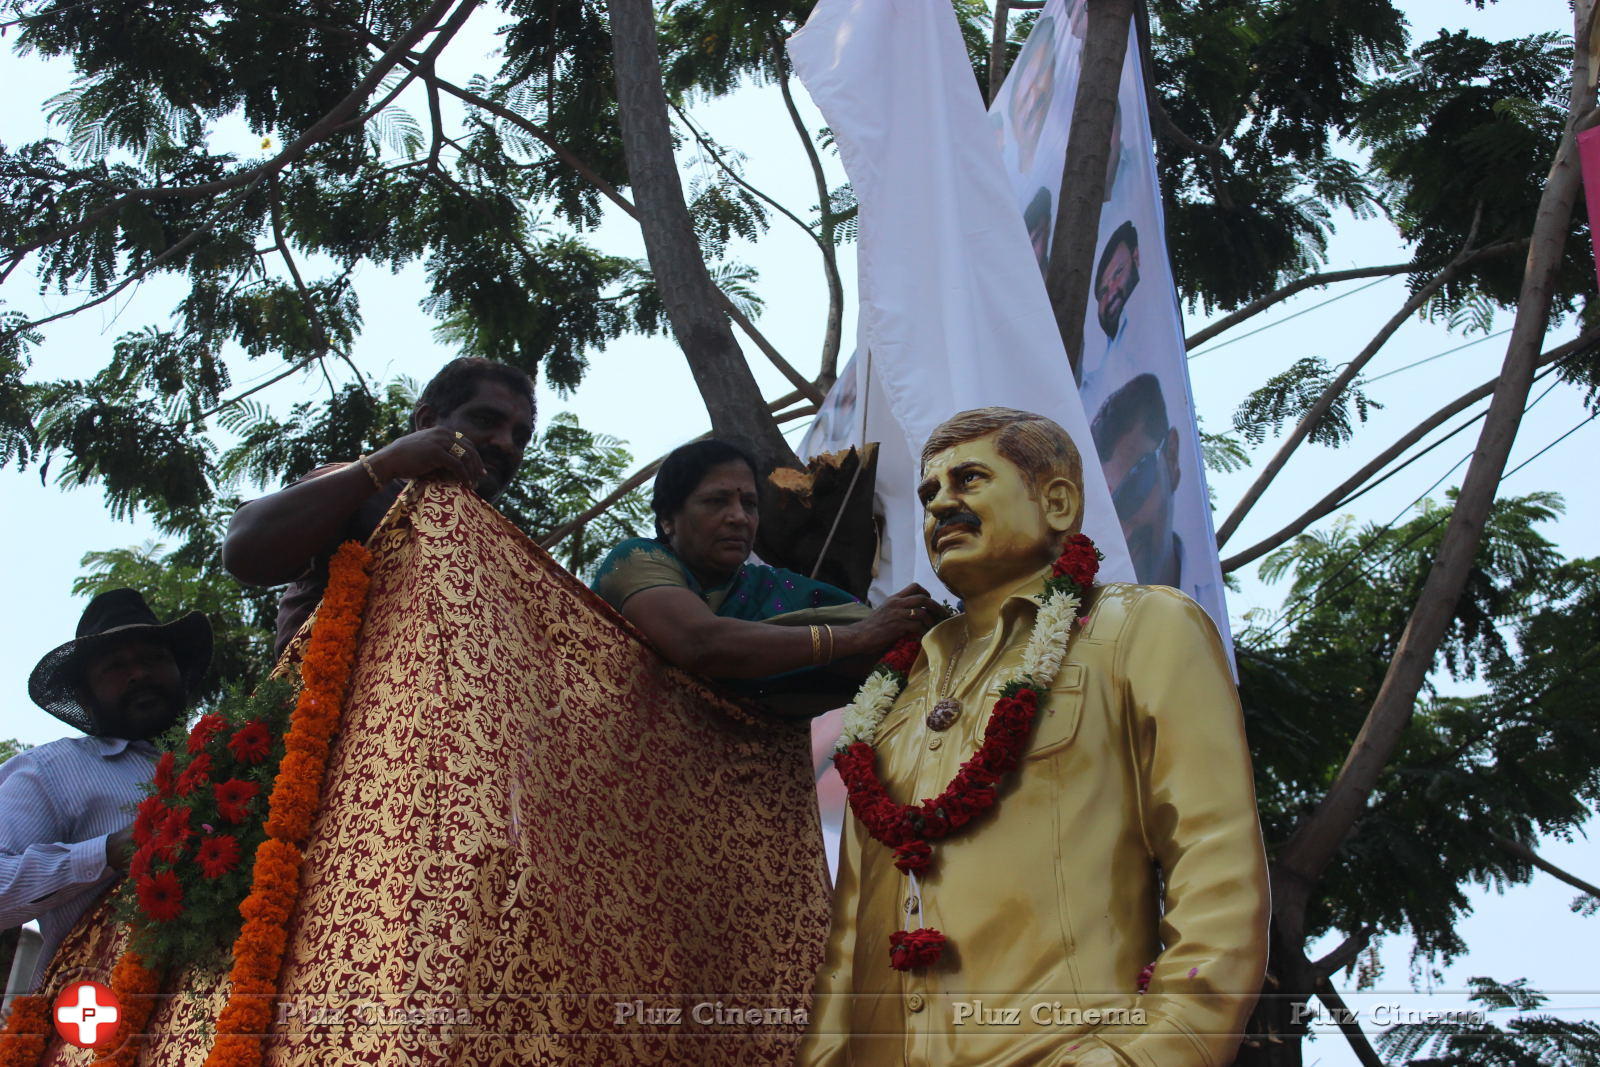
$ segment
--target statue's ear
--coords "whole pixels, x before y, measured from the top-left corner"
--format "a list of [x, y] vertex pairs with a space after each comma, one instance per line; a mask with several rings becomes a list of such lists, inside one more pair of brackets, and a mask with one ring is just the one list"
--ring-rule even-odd
[[1068, 477], [1055, 477], [1042, 486], [1040, 497], [1047, 525], [1054, 531], [1064, 534], [1080, 528], [1082, 516], [1082, 488]]

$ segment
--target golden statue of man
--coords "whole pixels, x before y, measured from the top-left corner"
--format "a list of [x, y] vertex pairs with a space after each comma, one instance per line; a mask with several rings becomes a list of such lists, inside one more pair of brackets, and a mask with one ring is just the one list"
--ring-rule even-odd
[[[1196, 603], [1172, 588], [1105, 583], [1088, 591], [1016, 760], [981, 813], [932, 843], [932, 863], [908, 875], [857, 814], [846, 814], [830, 938], [801, 1064], [1047, 1065], [1177, 1067], [1230, 1063], [1263, 978], [1269, 905], [1266, 870], [1240, 707], [1218, 632]], [[878, 779], [897, 806], [942, 795], [980, 748], [1002, 684], [1018, 676], [1062, 542], [1078, 532], [1082, 516], [1081, 459], [1068, 434], [1041, 416], [1000, 407], [963, 412], [936, 428], [921, 454], [925, 544], [941, 580], [963, 600], [964, 611], [928, 631], [902, 689], [870, 738]], [[912, 930], [945, 941], [935, 960], [889, 953]]]

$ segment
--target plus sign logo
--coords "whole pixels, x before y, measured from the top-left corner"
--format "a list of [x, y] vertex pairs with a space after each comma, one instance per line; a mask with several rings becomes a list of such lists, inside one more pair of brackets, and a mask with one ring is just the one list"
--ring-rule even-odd
[[54, 1006], [55, 1027], [58, 1033], [68, 1044], [83, 1048], [93, 1048], [109, 1042], [114, 1038], [121, 1012], [116, 996], [110, 988], [98, 982], [80, 981], [67, 986], [56, 999]]

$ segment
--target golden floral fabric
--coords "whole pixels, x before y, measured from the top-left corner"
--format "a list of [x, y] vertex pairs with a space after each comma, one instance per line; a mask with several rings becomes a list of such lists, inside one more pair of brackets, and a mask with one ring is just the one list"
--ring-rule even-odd
[[[293, 921], [265, 1060], [269, 1067], [413, 1062], [447, 1064], [787, 1064], [806, 1028], [810, 988], [827, 930], [826, 870], [814, 801], [806, 726], [765, 720], [658, 658], [615, 612], [474, 495], [455, 486], [426, 482], [405, 493], [373, 538], [373, 583], [357, 662]], [[210, 1044], [205, 1025], [220, 1002], [221, 960], [214, 974], [183, 976], [180, 995], [157, 1010], [144, 1064], [197, 1064]], [[53, 991], [68, 969], [109, 971], [121, 941], [103, 909], [73, 933], [47, 978]], [[59, 1062], [79, 1062], [76, 1050], [60, 1049]]]

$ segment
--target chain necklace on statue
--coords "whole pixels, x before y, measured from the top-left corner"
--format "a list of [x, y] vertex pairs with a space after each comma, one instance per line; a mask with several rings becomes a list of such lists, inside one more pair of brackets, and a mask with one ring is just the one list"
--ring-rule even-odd
[[954, 698], [952, 688], [955, 670], [969, 643], [970, 632], [968, 627], [946, 664], [941, 681], [932, 695], [937, 699], [925, 717], [926, 725], [934, 731], [944, 731], [954, 724], [961, 714], [962, 703]]
[[[941, 732], [950, 728], [961, 715], [963, 708], [961, 701], [953, 697], [958, 668], [971, 639], [969, 622], [964, 624], [963, 636], [947, 662], [940, 683], [932, 696], [936, 701], [926, 715], [925, 722], [930, 729]], [[988, 640], [995, 631], [991, 630], [976, 639], [979, 644]]]

